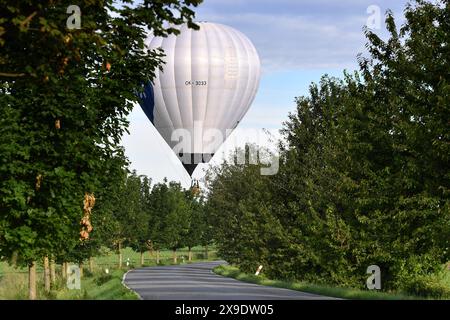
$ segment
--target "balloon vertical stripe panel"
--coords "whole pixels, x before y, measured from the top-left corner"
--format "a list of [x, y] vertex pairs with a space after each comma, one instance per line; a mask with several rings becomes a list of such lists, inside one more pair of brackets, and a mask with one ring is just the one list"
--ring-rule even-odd
[[176, 39], [174, 54], [174, 65], [175, 83], [178, 105], [178, 109], [180, 112], [183, 128], [191, 130], [193, 123], [192, 93], [192, 90], [190, 86], [186, 85], [186, 79], [192, 79], [191, 69], [192, 70], [191, 66], [192, 62], [191, 53], [192, 52], [191, 39], [192, 30], [183, 25], [181, 29], [181, 34]]
[[[177, 85], [175, 75], [175, 47], [177, 39], [173, 34], [163, 40], [162, 44], [162, 48], [166, 55], [165, 60], [164, 58], [165, 64], [162, 71], [159, 71], [159, 81], [162, 90], [163, 98], [163, 102], [170, 116], [170, 118], [175, 128], [176, 129], [183, 128], [183, 124], [182, 120], [180, 107], [178, 102], [177, 89]], [[154, 102], [159, 104], [159, 101]]]
[[243, 98], [249, 86], [250, 63], [249, 54], [241, 39], [237, 35], [236, 31], [230, 28], [224, 28], [225, 32], [229, 33], [236, 51], [238, 67], [238, 75], [236, 88], [234, 96], [229, 108], [235, 111], [229, 113], [227, 118], [221, 123], [230, 123], [230, 129], [234, 129], [237, 125], [238, 121], [242, 118], [238, 115], [240, 115], [242, 110], [248, 111], [247, 110], [249, 106], [243, 107], [245, 108], [240, 107], [243, 102]]
[[[158, 130], [164, 139], [166, 141], [170, 140], [170, 134], [175, 128], [169, 114], [164, 101], [160, 81], [154, 81], [153, 87], [154, 89], [154, 97], [155, 101], [154, 112], [154, 119], [153, 123], [156, 128], [160, 128], [162, 129]], [[159, 37], [156, 37], [147, 42], [150, 44], [148, 45], [149, 49], [153, 49], [160, 48], [162, 44], [163, 39]], [[157, 72], [157, 80], [159, 77], [159, 72]], [[164, 131], [167, 133], [164, 133], [162, 128], [165, 128]]]
[[194, 121], [204, 121], [206, 116], [208, 87], [207, 83], [209, 74], [209, 65], [208, 42], [207, 37], [205, 32], [192, 32], [191, 65], [192, 80], [197, 81], [205, 81], [206, 83], [202, 83], [193, 89], [191, 83], [192, 97], [192, 104]]
[[256, 95], [256, 91], [254, 89], [258, 87], [259, 83], [260, 73], [260, 64], [258, 56], [254, 47], [248, 39], [241, 33], [235, 30], [236, 38], [240, 40], [245, 49], [242, 51], [247, 54], [248, 60], [248, 67], [247, 82], [246, 89], [241, 99], [240, 107], [237, 108], [239, 111], [236, 118], [234, 119], [236, 122], [241, 120], [248, 110], [253, 100]]
[[[208, 41], [209, 65], [209, 74], [207, 86], [208, 86], [207, 103], [206, 114], [204, 126], [206, 128], [215, 128], [216, 124], [215, 122], [219, 115], [219, 111], [221, 108], [221, 103], [223, 100], [225, 92], [225, 78], [224, 80], [225, 72], [224, 48], [221, 42], [219, 33], [212, 24], [206, 24], [203, 29], [206, 33]], [[200, 28], [204, 27], [202, 24]]]
[[219, 128], [224, 134], [226, 129], [232, 128], [229, 124], [233, 113], [229, 111], [233, 109], [231, 105], [234, 96], [237, 92], [237, 85], [239, 74], [237, 55], [237, 48], [234, 44], [230, 35], [224, 27], [219, 32], [221, 44], [222, 42], [224, 47], [223, 53], [224, 65], [224, 95], [217, 113], [217, 115], [214, 120], [214, 128]]

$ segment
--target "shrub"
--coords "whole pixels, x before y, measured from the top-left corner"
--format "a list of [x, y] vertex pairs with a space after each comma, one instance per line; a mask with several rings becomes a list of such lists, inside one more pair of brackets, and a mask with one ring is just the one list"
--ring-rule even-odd
[[111, 274], [102, 274], [95, 279], [95, 283], [99, 286], [100, 286], [111, 280], [113, 278]]
[[407, 282], [403, 284], [403, 289], [406, 293], [422, 297], [431, 298], [435, 298], [439, 299], [443, 298], [450, 297], [450, 288], [443, 283], [439, 277], [435, 276], [419, 276], [421, 277], [414, 278]]

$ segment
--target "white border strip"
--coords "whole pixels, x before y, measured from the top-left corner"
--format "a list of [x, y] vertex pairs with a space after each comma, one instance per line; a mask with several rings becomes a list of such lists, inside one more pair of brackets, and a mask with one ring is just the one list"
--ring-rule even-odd
[[133, 269], [131, 270], [129, 270], [125, 273], [124, 274], [122, 278], [122, 282], [121, 282], [123, 286], [129, 290], [137, 295], [140, 300], [144, 300], [140, 294], [136, 291], [132, 289], [125, 284], [125, 280], [127, 275], [129, 272], [135, 270]]

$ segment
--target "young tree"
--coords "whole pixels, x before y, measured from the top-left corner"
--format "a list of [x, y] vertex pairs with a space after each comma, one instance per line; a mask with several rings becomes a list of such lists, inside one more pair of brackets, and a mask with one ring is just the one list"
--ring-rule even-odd
[[203, 198], [201, 197], [194, 196], [190, 190], [185, 190], [185, 196], [188, 206], [188, 215], [187, 213], [188, 227], [187, 232], [183, 236], [183, 242], [188, 248], [188, 261], [192, 261], [192, 247], [196, 246], [201, 244], [201, 240], [205, 231], [206, 222], [204, 219], [204, 205]]
[[219, 167], [209, 171], [207, 179], [209, 188], [208, 201], [205, 208], [212, 231], [214, 240], [218, 247], [219, 255], [229, 262], [238, 265], [247, 272], [253, 272], [260, 264], [264, 264], [267, 271], [276, 270], [277, 261], [269, 263], [268, 254], [272, 253], [276, 256], [276, 252], [280, 246], [280, 242], [283, 237], [283, 230], [280, 225], [278, 218], [272, 214], [271, 206], [273, 205], [271, 191], [268, 184], [269, 176], [260, 176], [261, 166], [247, 164], [234, 164], [234, 158], [238, 153], [249, 155], [249, 148], [237, 150], [230, 160]]
[[185, 193], [180, 184], [175, 182], [169, 182], [168, 191], [164, 199], [163, 205], [167, 208], [166, 214], [164, 217], [162, 227], [162, 240], [163, 246], [173, 251], [173, 263], [177, 263], [177, 259], [176, 250], [184, 246], [184, 235], [187, 234], [189, 224], [190, 205], [186, 200]]
[[168, 212], [168, 207], [166, 206], [167, 200], [168, 188], [166, 179], [164, 179], [164, 183], [159, 183], [154, 185], [151, 191], [148, 203], [149, 216], [148, 227], [148, 239], [151, 245], [151, 248], [156, 251], [156, 263], [159, 264], [160, 262], [160, 249], [162, 249], [164, 245], [163, 227], [165, 226], [165, 218]]
[[177, 262], [176, 250], [185, 245], [186, 236], [188, 232], [191, 207], [186, 197], [186, 191], [182, 189], [181, 184], [174, 182], [169, 182], [165, 179], [163, 183], [154, 184], [151, 194], [150, 209], [151, 212], [149, 222], [149, 238], [153, 247], [157, 252], [157, 262], [159, 262], [159, 249], [166, 248], [173, 250], [173, 263]]
[[128, 207], [127, 221], [122, 221], [126, 226], [126, 231], [127, 237], [126, 244], [136, 251], [140, 253], [140, 264], [144, 265], [144, 253], [147, 249], [148, 233], [148, 224], [149, 216], [145, 206], [146, 202], [146, 193], [148, 193], [150, 187], [148, 178], [146, 177], [136, 176], [135, 171], [129, 178], [128, 176], [127, 187], [127, 198], [126, 203]]

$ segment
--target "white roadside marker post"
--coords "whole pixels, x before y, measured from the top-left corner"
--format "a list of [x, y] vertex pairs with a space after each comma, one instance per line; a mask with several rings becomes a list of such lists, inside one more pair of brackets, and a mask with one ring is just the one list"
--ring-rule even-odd
[[263, 267], [264, 266], [260, 265], [257, 270], [255, 274], [255, 276], [258, 276], [261, 271]]

